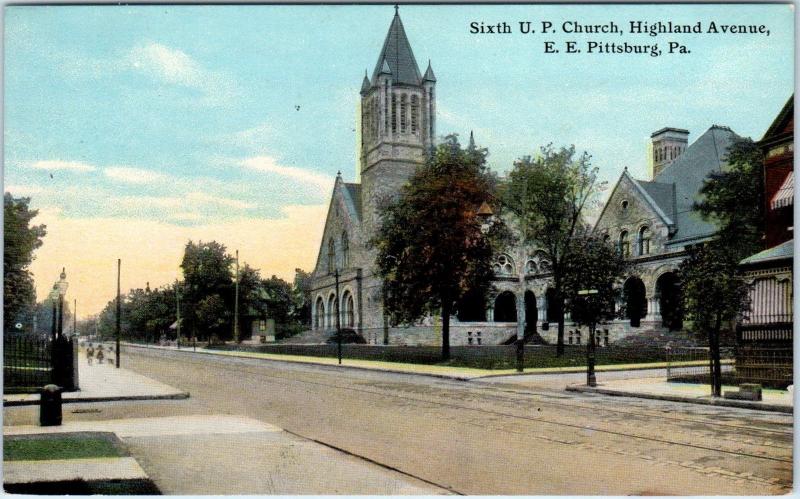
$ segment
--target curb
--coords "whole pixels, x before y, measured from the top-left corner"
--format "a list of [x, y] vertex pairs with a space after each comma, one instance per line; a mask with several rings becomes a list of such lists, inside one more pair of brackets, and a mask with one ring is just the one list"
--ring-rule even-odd
[[[267, 358], [252, 357], [243, 355], [227, 354], [205, 351], [180, 350], [160, 348], [154, 348], [149, 346], [126, 344], [129, 347], [156, 350], [162, 350], [207, 355], [219, 358], [228, 357], [291, 364], [301, 364], [333, 369], [349, 369], [376, 372], [385, 372], [390, 373], [433, 377], [443, 379], [459, 381], [469, 381], [473, 379], [477, 379], [484, 376], [473, 376], [475, 377], [449, 375], [433, 373], [416, 372], [397, 370], [374, 368], [370, 367], [332, 364], [328, 364], [309, 361], [295, 360], [287, 360]], [[490, 376], [508, 376], [506, 375], [487, 375]]]
[[[122, 401], [160, 400], [177, 400], [190, 398], [189, 392], [179, 392], [179, 393], [160, 395], [143, 395], [121, 396], [97, 397], [75, 398], [62, 398], [62, 404], [93, 403], [99, 402]], [[19, 406], [39, 405], [41, 401], [37, 399], [31, 400], [8, 400], [4, 399], [2, 405], [6, 407]]]
[[[154, 346], [123, 343], [124, 346], [143, 349], [193, 353], [223, 357], [243, 358], [256, 360], [328, 367], [334, 369], [342, 368], [378, 372], [423, 376], [467, 382], [473, 380], [502, 377], [540, 375], [577, 374], [586, 373], [586, 366], [563, 368], [554, 368], [550, 371], [523, 372], [487, 374], [471, 376], [441, 374], [409, 371], [371, 367], [329, 364], [303, 360], [290, 360], [254, 357], [243, 355], [238, 355], [237, 352], [248, 353], [244, 351], [230, 350], [209, 351], [205, 349], [196, 351], [185, 349], [181, 350]], [[596, 368], [597, 372], [616, 372], [659, 369], [665, 369], [665, 366], [635, 366], [623, 368], [617, 368], [613, 364]], [[231, 352], [229, 353], [217, 353], [219, 352]]]
[[579, 385], [568, 385], [565, 391], [584, 393], [595, 393], [603, 395], [648, 399], [704, 405], [732, 407], [755, 410], [793, 414], [793, 407], [788, 407], [783, 405], [725, 399], [701, 398], [692, 398], [668, 395], [662, 395], [643, 393], [620, 390], [615, 390]]

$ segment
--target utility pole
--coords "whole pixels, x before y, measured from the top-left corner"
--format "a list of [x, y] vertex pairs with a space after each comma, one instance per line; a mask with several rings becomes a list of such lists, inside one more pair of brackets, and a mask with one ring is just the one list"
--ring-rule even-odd
[[236, 253], [235, 295], [234, 314], [234, 329], [233, 334], [234, 342], [238, 344], [239, 342], [239, 310], [238, 312], [239, 304], [239, 252], [237, 248]]
[[117, 293], [116, 314], [116, 362], [115, 367], [118, 368], [120, 367], [120, 345], [121, 323], [121, 298], [120, 287], [121, 265], [121, 259], [118, 259]]
[[181, 326], [180, 307], [180, 295], [179, 288], [177, 282], [176, 283], [176, 330], [177, 334], [176, 335], [176, 344], [178, 349], [180, 349]]

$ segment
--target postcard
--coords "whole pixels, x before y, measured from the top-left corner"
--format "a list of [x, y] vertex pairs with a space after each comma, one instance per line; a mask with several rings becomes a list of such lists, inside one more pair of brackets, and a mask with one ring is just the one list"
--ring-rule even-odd
[[795, 5], [790, 3], [529, 4], [273, 4], [7, 5], [4, 22], [4, 108], [3, 481], [6, 493], [44, 495], [779, 495], [793, 489], [793, 281]]

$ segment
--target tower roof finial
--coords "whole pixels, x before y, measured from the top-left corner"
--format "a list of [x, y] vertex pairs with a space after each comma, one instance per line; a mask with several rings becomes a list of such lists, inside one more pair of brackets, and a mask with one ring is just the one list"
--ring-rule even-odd
[[395, 9], [395, 15], [398, 16], [399, 16], [399, 5], [397, 4], [396, 3], [394, 7]]

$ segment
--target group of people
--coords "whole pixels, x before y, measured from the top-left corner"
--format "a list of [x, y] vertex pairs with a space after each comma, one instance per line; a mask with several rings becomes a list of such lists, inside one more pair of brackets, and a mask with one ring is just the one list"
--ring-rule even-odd
[[[96, 352], [91, 342], [89, 343], [86, 349], [87, 359], [89, 365], [92, 365], [94, 357], [96, 358], [99, 364], [102, 364], [105, 357], [104, 349], [102, 344], [98, 345]], [[109, 363], [111, 360], [109, 358]]]

